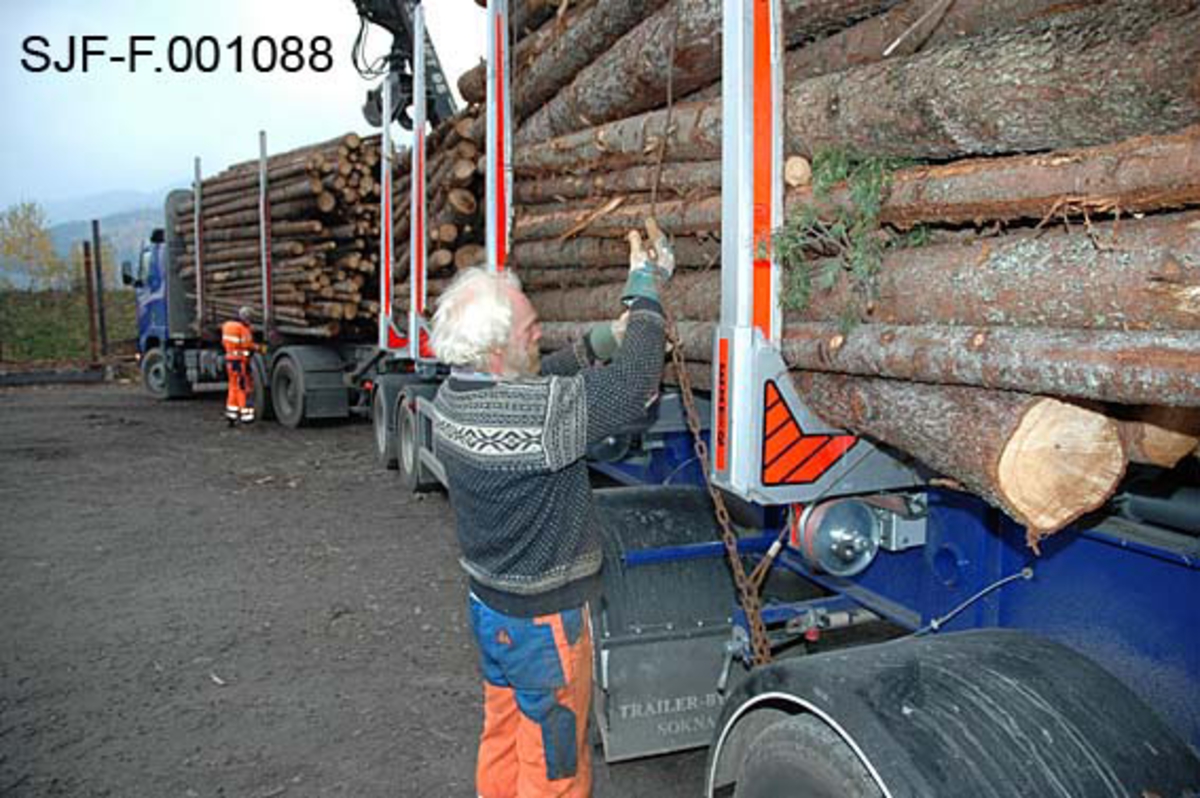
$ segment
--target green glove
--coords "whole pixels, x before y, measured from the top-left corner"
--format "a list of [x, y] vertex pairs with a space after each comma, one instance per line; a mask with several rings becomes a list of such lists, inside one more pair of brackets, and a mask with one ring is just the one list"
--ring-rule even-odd
[[658, 287], [658, 281], [656, 275], [656, 270], [652, 267], [646, 267], [631, 271], [624, 288], [621, 297], [622, 302], [627, 304], [636, 298], [645, 298], [659, 302]]
[[600, 361], [609, 361], [617, 350], [619, 343], [612, 329], [612, 322], [604, 322], [594, 325], [590, 330], [588, 336], [588, 342], [593, 353]]
[[643, 246], [640, 234], [636, 231], [630, 231], [627, 236], [630, 246], [630, 272], [621, 296], [622, 302], [627, 304], [632, 300], [639, 297], [659, 301], [657, 281], [658, 271], [653, 263], [649, 258]]

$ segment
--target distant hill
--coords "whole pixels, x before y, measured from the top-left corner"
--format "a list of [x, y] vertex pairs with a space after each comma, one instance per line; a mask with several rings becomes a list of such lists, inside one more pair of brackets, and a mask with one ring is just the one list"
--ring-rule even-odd
[[78, 220], [102, 219], [106, 217], [149, 208], [161, 209], [168, 189], [146, 192], [130, 190], [117, 190], [91, 195], [43, 202], [50, 224], [56, 225]]
[[[152, 230], [163, 225], [162, 207], [143, 208], [105, 216], [99, 219], [101, 235], [117, 252], [117, 266], [123, 260], [136, 260], [142, 243], [148, 238]], [[58, 254], [69, 258], [73, 246], [78, 242], [91, 239], [91, 220], [68, 222], [51, 226], [48, 231]]]

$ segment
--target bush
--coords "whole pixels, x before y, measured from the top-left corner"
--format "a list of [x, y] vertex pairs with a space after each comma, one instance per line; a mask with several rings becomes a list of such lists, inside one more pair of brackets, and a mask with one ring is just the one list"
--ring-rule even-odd
[[[19, 362], [46, 360], [86, 360], [90, 358], [87, 295], [82, 291], [34, 291], [2, 290], [0, 294], [0, 361]], [[119, 347], [113, 346], [136, 338], [136, 301], [133, 292], [126, 290], [105, 291], [105, 316], [110, 355]]]

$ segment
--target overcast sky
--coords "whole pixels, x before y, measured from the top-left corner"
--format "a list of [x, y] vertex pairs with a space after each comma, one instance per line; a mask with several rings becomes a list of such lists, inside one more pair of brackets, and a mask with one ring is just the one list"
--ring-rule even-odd
[[[366, 90], [374, 85], [359, 77], [351, 61], [351, 48], [360, 23], [352, 0], [0, 0], [0, 100], [0, 208], [24, 199], [45, 202], [115, 190], [151, 191], [191, 180], [193, 156], [201, 156], [206, 177], [230, 164], [258, 156], [258, 131], [265, 128], [272, 153], [351, 131], [369, 132], [360, 110]], [[484, 53], [484, 14], [472, 0], [425, 0], [429, 29], [451, 82]], [[150, 55], [139, 58], [135, 75], [129, 72], [128, 64], [93, 58], [85, 75], [77, 58], [74, 71], [29, 73], [22, 65], [24, 40], [31, 35], [47, 38], [51, 57], [65, 62], [69, 35], [107, 36], [107, 54], [127, 53], [131, 35], [154, 36]], [[248, 65], [250, 45], [257, 36], [299, 36], [307, 43], [318, 34], [332, 38], [332, 70], [258, 73]], [[216, 36], [222, 47], [219, 69], [207, 74], [194, 69], [176, 73], [168, 69], [166, 51], [171, 36], [187, 36], [193, 41], [204, 35]], [[385, 30], [371, 25], [367, 53], [373, 57], [385, 53], [392, 39]], [[244, 41], [243, 72], [234, 71], [233, 51], [223, 46], [240, 34]]]

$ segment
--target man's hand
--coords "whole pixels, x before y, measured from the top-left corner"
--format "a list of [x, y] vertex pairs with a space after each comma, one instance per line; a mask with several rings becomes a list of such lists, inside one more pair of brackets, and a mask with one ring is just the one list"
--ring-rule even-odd
[[627, 304], [639, 297], [658, 301], [658, 282], [668, 280], [673, 273], [675, 265], [674, 255], [666, 236], [653, 218], [649, 218], [644, 222], [653, 249], [649, 252], [645, 249], [640, 233], [635, 230], [626, 234], [630, 247], [630, 273], [621, 300]]
[[672, 276], [675, 269], [675, 257], [669, 241], [667, 237], [654, 218], [650, 217], [645, 220], [645, 224], [652, 251], [652, 262], [664, 275], [664, 279], [668, 279]]

